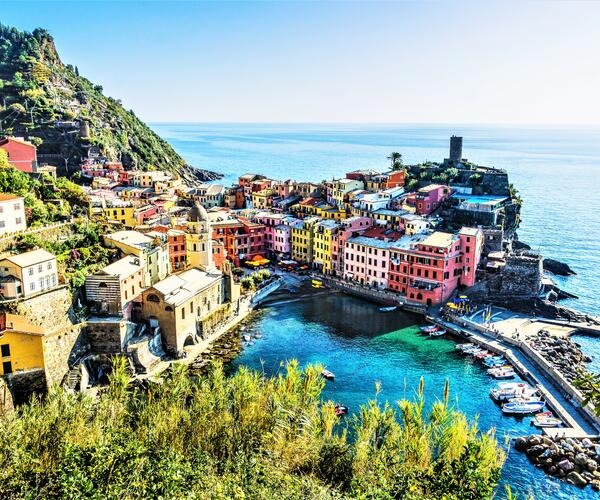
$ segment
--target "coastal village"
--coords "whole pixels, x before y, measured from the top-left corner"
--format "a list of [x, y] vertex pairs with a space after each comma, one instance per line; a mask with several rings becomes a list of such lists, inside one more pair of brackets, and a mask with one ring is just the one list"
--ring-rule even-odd
[[[85, 195], [85, 208], [50, 224], [27, 225], [31, 215], [22, 196], [8, 192], [0, 194], [0, 287], [2, 310], [0, 317], [0, 406], [3, 412], [57, 385], [93, 394], [107, 382], [114, 356], [125, 356], [131, 375], [140, 381], [166, 370], [173, 362], [197, 364], [218, 340], [275, 292], [317, 293], [324, 288], [360, 296], [381, 305], [381, 313], [399, 308], [419, 314], [431, 324], [430, 333], [451, 331], [472, 341], [480, 351], [512, 363], [512, 369], [540, 388], [568, 429], [543, 438], [559, 449], [552, 439], [583, 439], [586, 446], [568, 442], [562, 453], [552, 448], [541, 468], [581, 486], [600, 487], [600, 475], [589, 437], [597, 433], [598, 419], [589, 407], [583, 409], [584, 396], [573, 386], [574, 364], [562, 362], [568, 354], [583, 371], [585, 359], [567, 336], [575, 330], [599, 332], [597, 320], [558, 306], [557, 300], [565, 296], [544, 271], [544, 260], [516, 239], [521, 203], [504, 170], [476, 165], [463, 158], [462, 137], [451, 136], [448, 157], [440, 162], [405, 166], [399, 153], [392, 153], [383, 171], [351, 170], [342, 177], [317, 183], [288, 179], [270, 179], [258, 173], [243, 174], [234, 186], [197, 182], [163, 170], [130, 168], [90, 150], [74, 177]], [[49, 252], [49, 243], [65, 240], [74, 224], [100, 224], [103, 229], [98, 244], [110, 259], [106, 266], [79, 275], [73, 268], [83, 258], [73, 249], [67, 257]], [[19, 137], [5, 137], [0, 144], [11, 167], [44, 182], [56, 177], [56, 168], [39, 162], [35, 145]], [[33, 235], [37, 238], [35, 248], [19, 251], [21, 241]], [[586, 457], [568, 460], [576, 444]], [[555, 396], [557, 386], [570, 401]]]

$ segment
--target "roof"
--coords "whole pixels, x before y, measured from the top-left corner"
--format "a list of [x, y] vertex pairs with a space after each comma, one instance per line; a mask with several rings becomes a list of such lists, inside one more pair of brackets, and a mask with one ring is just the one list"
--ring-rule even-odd
[[0, 139], [0, 145], [3, 145], [9, 142], [16, 142], [24, 145], [29, 146], [35, 149], [35, 147], [32, 143], [25, 140], [26, 139], [15, 137], [4, 137]]
[[19, 200], [23, 198], [21, 197], [10, 194], [0, 193], [0, 202], [2, 202], [14, 200]]
[[223, 185], [215, 184], [210, 184], [206, 190], [206, 195], [215, 195], [223, 193], [225, 191], [225, 187]]
[[44, 335], [44, 329], [29, 322], [26, 317], [14, 314], [6, 313], [2, 313], [5, 321], [1, 321], [2, 325], [0, 332], [11, 331], [35, 335], [39, 336]]
[[454, 234], [436, 231], [429, 236], [420, 243], [424, 245], [442, 248], [446, 248], [451, 245], [455, 238]]
[[104, 238], [117, 242], [126, 244], [132, 246], [139, 246], [137, 247], [148, 245], [152, 243], [152, 239], [144, 234], [137, 231], [131, 230], [124, 230], [105, 235]]
[[127, 256], [103, 268], [100, 273], [119, 277], [121, 280], [134, 274], [143, 268], [138, 257], [132, 256]]
[[462, 227], [460, 231], [459, 230], [459, 234], [462, 234], [470, 236], [476, 236], [478, 235], [480, 231], [478, 228], [468, 227]]
[[220, 280], [221, 274], [219, 271], [208, 273], [197, 268], [193, 268], [178, 275], [172, 275], [154, 285], [150, 290], [154, 289], [163, 295], [165, 302], [173, 306], [177, 306], [195, 296], [201, 291], [211, 285], [216, 281]]
[[347, 240], [349, 243], [353, 243], [376, 248], [386, 249], [390, 248], [395, 247], [398, 240], [390, 239], [386, 241], [385, 239], [375, 238], [366, 236], [362, 236], [354, 237]]
[[30, 266], [52, 260], [56, 258], [53, 254], [43, 249], [38, 249], [32, 251], [11, 256], [7, 257], [5, 260], [9, 261], [21, 268]]
[[438, 184], [433, 184], [429, 185], [419, 189], [419, 192], [426, 193], [424, 192], [428, 192], [442, 188], [446, 188], [447, 186], [442, 185]]

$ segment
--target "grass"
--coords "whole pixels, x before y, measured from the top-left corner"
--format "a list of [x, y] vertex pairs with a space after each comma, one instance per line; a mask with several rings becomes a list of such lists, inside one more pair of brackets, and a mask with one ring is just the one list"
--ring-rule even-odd
[[400, 401], [397, 407], [377, 404], [376, 399], [363, 406], [357, 416], [340, 421], [335, 415], [333, 403], [320, 400], [324, 384], [318, 365], [301, 370], [295, 360], [286, 365], [284, 372], [272, 379], [243, 367], [228, 378], [220, 365], [215, 365], [207, 376], [192, 379], [179, 365], [160, 383], [152, 383], [142, 389], [131, 386], [123, 358], [117, 360], [107, 388], [97, 399], [56, 389], [42, 401], [34, 400], [0, 422], [0, 490], [5, 498], [408, 498], [489, 498], [498, 479], [504, 456], [492, 433], [482, 433], [448, 404], [448, 386], [445, 400], [436, 402], [426, 415], [422, 383], [415, 401]]

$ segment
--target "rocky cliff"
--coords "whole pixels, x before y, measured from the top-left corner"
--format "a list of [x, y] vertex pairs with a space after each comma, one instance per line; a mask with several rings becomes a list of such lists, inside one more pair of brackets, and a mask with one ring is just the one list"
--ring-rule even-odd
[[217, 173], [192, 168], [164, 141], [130, 111], [124, 109], [119, 100], [104, 95], [102, 87], [79, 75], [78, 68], [62, 62], [57, 52], [52, 38], [46, 30], [37, 29], [29, 33], [0, 25], [0, 133], [24, 137], [37, 145], [40, 162], [47, 162], [67, 171], [88, 156], [103, 156], [112, 161], [122, 161], [127, 167], [144, 169], [155, 168], [178, 173], [190, 180], [210, 180], [220, 177]]

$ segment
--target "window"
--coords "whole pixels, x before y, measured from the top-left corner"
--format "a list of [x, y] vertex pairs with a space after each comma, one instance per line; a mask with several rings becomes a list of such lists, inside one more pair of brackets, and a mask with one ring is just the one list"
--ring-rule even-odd
[[43, 272], [43, 266], [44, 265], [40, 264], [38, 266], [38, 271], [39, 273]]
[[47, 264], [47, 269], [50, 270], [52, 269], [52, 261], [49, 261]]
[[160, 301], [159, 297], [155, 294], [149, 294], [147, 298], [148, 301], [152, 302], [159, 303]]
[[184, 319], [185, 319], [185, 310], [183, 307], [181, 310], [181, 318]]
[[30, 291], [34, 291], [35, 289], [35, 283], [33, 282], [31, 283], [30, 284]]
[[33, 275], [34, 271], [32, 267], [31, 266], [28, 270], [28, 275], [31, 276]]
[[5, 345], [0, 346], [0, 349], [1, 357], [10, 357], [10, 348], [8, 344], [3, 344]]
[[8, 362], [3, 362], [3, 374], [6, 375], [12, 373], [12, 365], [10, 361], [6, 361]]
[[17, 225], [22, 223], [22, 219], [21, 217], [17, 217], [16, 219], [15, 217], [15, 224], [17, 224]]
[[0, 221], [0, 228], [4, 228], [5, 226], [5, 221]]
[[20, 204], [18, 203], [16, 203], [13, 205], [14, 209], [15, 210], [20, 210]]

